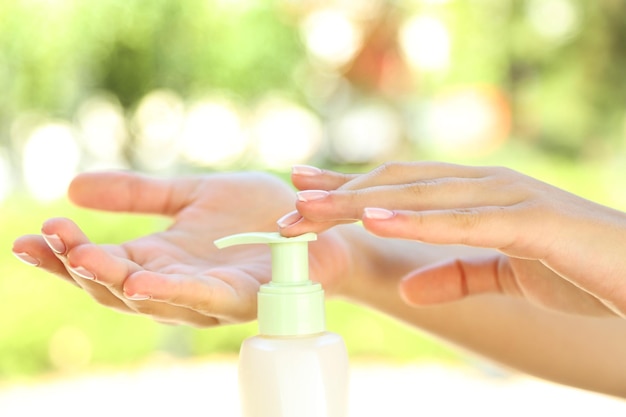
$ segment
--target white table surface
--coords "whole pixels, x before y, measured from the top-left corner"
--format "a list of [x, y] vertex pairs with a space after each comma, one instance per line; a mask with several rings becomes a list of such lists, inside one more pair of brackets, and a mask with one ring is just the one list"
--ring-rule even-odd
[[[351, 368], [350, 417], [386, 416], [391, 417], [418, 416], [447, 416], [462, 415], [487, 417], [492, 416], [626, 416], [626, 401], [553, 384], [525, 376], [486, 372], [470, 367], [453, 367], [435, 364], [416, 364], [394, 365], [379, 363], [352, 363]], [[10, 417], [57, 415], [66, 417], [143, 416], [158, 417], [201, 416], [239, 417], [236, 362], [231, 360], [184, 363], [175, 362], [142, 367], [134, 370], [93, 372], [88, 374], [51, 378], [33, 382], [0, 386], [0, 417]]]

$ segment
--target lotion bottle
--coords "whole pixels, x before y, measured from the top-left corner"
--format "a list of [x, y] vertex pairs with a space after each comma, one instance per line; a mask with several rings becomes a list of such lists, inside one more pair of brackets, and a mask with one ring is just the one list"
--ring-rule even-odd
[[321, 284], [309, 281], [308, 254], [308, 242], [316, 239], [314, 232], [291, 238], [282, 237], [279, 233], [256, 232], [233, 235], [215, 241], [218, 248], [244, 244], [269, 244], [272, 256], [272, 281], [261, 286], [258, 295], [258, 319], [259, 335], [246, 339], [241, 346], [239, 361], [239, 384], [243, 417], [346, 417], [348, 398], [348, 357], [344, 342], [339, 335], [326, 331], [325, 320], [324, 293]]

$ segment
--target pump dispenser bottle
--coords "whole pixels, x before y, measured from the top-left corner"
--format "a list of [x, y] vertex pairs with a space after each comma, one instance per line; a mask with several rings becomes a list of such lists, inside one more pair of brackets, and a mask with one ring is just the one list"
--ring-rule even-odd
[[262, 285], [258, 294], [258, 317], [259, 335], [246, 339], [241, 347], [239, 362], [239, 382], [243, 417], [346, 417], [348, 394], [348, 359], [344, 342], [339, 335], [326, 331], [325, 324], [324, 293], [320, 284], [310, 281], [308, 275], [308, 242], [316, 239], [316, 234], [310, 233], [291, 238], [282, 237], [279, 233], [258, 233], [237, 234], [220, 239], [215, 242], [218, 248], [244, 244], [269, 244], [272, 255], [272, 281]]

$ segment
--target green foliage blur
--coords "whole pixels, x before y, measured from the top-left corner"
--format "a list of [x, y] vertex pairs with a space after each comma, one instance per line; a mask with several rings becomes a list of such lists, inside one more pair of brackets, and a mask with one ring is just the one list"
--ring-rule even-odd
[[[42, 112], [58, 117], [72, 118], [80, 102], [99, 91], [112, 92], [129, 111], [145, 95], [155, 89], [170, 89], [187, 98], [216, 90], [226, 91], [245, 100], [252, 100], [271, 91], [279, 91], [306, 101], [301, 70], [309, 64], [298, 24], [303, 10], [334, 3], [309, 0], [190, 0], [183, 2], [168, 0], [101, 0], [97, 2], [83, 2], [76, 0], [5, 0], [0, 6], [0, 144], [11, 148], [10, 129], [15, 118], [26, 112]], [[626, 3], [613, 0], [452, 0], [441, 2], [410, 0], [399, 2], [372, 0], [372, 4], [381, 4], [379, 14], [363, 24], [377, 25], [400, 20], [413, 13], [427, 12], [447, 22], [453, 38], [452, 67], [444, 74], [420, 74], [404, 93], [427, 98], [448, 87], [463, 84], [486, 84], [498, 86], [508, 95], [515, 116], [512, 137], [549, 151], [574, 157], [600, 153], [605, 155], [624, 148], [624, 98], [626, 94], [626, 53], [623, 46], [626, 41]], [[574, 11], [559, 20], [559, 7], [567, 4]], [[570, 26], [558, 33], [559, 24]]]
[[0, 112], [6, 119], [28, 110], [46, 110], [57, 116], [71, 116], [80, 101], [96, 91], [104, 90], [114, 93], [125, 107], [131, 107], [144, 95], [156, 88], [169, 88], [186, 96], [199, 93], [204, 89], [221, 88], [248, 98], [273, 88], [290, 89], [288, 73], [302, 52], [293, 23], [281, 14], [274, 2], [195, 0], [180, 2], [165, 0], [139, 0], [135, 1], [103, 0], [99, 2], [18, 0], [8, 0], [0, 4], [0, 83], [2, 91]]
[[[32, 114], [71, 120], [82, 102], [103, 90], [117, 98], [126, 112], [131, 113], [143, 96], [157, 89], [168, 89], [189, 100], [217, 90], [249, 103], [271, 92], [278, 92], [315, 109], [302, 75], [315, 70], [302, 39], [298, 20], [303, 10], [315, 7], [314, 0], [97, 0], [5, 0], [0, 5], [0, 151], [7, 151], [19, 186], [20, 141], [15, 138], [16, 121]], [[456, 162], [507, 165], [616, 208], [626, 208], [626, 194], [615, 191], [621, 185], [626, 137], [626, 2], [611, 0], [450, 0], [446, 2], [407, 1], [382, 2], [382, 17], [370, 18], [374, 25], [398, 21], [416, 12], [430, 12], [447, 22], [453, 39], [450, 69], [444, 73], [423, 73], [408, 81], [403, 92], [379, 91], [375, 81], [360, 78], [349, 80], [365, 95], [377, 95], [400, 104], [412, 98], [427, 101], [455, 85], [492, 85], [503, 91], [510, 103], [513, 124], [505, 147], [475, 159], [429, 153], [428, 149], [401, 144], [397, 158], [445, 157]], [[118, 242], [167, 226], [163, 219], [91, 212], [73, 207], [65, 201], [42, 203], [18, 192], [0, 204], [0, 382], [55, 371], [67, 372], [114, 365], [133, 365], [166, 355], [185, 357], [237, 352], [242, 339], [255, 332], [254, 324], [203, 330], [170, 327], [102, 308], [78, 289], [20, 263], [10, 254], [12, 240], [23, 233], [37, 233], [44, 219], [61, 215], [75, 219], [95, 242]], [[406, 360], [424, 358], [460, 361], [460, 356], [433, 340], [377, 314], [339, 302], [331, 302], [328, 311], [330, 329], [345, 335], [352, 356]], [[544, 3], [557, 7], [562, 1], [574, 6], [576, 13], [570, 33], [549, 37], [550, 19], [535, 18]], [[354, 170], [368, 169], [368, 165], [345, 167]]]

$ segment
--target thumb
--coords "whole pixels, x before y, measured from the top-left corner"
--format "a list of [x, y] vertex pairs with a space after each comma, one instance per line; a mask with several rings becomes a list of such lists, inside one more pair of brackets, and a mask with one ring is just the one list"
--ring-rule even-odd
[[413, 271], [403, 278], [399, 286], [401, 296], [409, 305], [423, 306], [459, 300], [468, 296], [485, 293], [503, 293], [501, 281], [505, 276], [510, 278], [511, 272], [507, 256], [497, 255], [484, 258], [453, 259]]
[[94, 209], [152, 214], [173, 215], [189, 203], [189, 196], [197, 185], [197, 181], [190, 178], [166, 179], [161, 179], [124, 171], [106, 171], [104, 172], [92, 172], [80, 174], [74, 178], [69, 187], [68, 194], [71, 201], [80, 206]]

